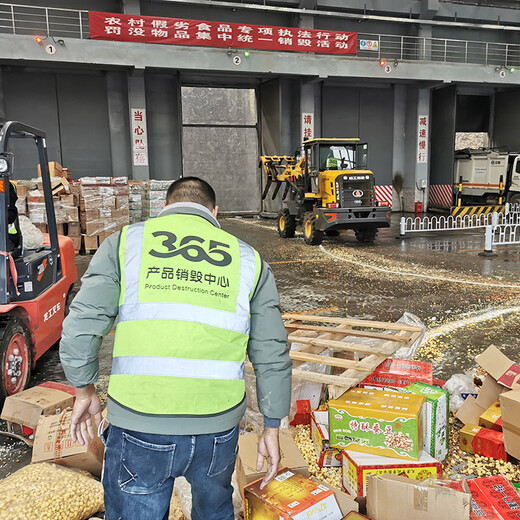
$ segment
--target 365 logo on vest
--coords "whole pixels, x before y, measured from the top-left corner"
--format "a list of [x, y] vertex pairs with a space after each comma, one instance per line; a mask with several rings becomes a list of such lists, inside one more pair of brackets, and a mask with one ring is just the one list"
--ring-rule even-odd
[[185, 260], [193, 262], [200, 262], [204, 261], [212, 265], [220, 267], [224, 267], [230, 264], [232, 260], [231, 255], [222, 248], [231, 248], [228, 244], [211, 240], [206, 246], [206, 240], [198, 236], [188, 235], [181, 239], [178, 247], [175, 245], [177, 241], [177, 237], [174, 233], [167, 231], [157, 231], [151, 234], [155, 237], [165, 237], [161, 244], [166, 251], [158, 251], [152, 248], [149, 252], [150, 255], [159, 258], [172, 258], [176, 256], [181, 255]]

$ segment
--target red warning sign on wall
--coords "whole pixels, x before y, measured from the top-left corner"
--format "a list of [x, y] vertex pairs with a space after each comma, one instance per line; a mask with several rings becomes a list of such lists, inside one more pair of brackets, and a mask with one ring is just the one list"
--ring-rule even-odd
[[89, 12], [90, 38], [96, 39], [133, 42], [222, 47], [231, 47], [253, 49], [355, 55], [357, 51], [357, 33], [286, 27], [264, 26], [248, 24], [202, 21], [181, 19], [96, 12]]

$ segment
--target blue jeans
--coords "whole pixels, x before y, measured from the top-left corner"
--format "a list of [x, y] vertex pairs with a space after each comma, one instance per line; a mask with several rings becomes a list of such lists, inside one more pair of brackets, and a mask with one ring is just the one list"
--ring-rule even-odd
[[104, 489], [106, 520], [167, 520], [175, 477], [184, 476], [191, 485], [192, 495], [192, 520], [234, 520], [232, 499], [233, 490], [231, 482], [237, 451], [239, 430], [238, 426], [228, 431], [214, 434], [198, 435], [165, 435], [149, 434], [121, 429], [110, 424], [104, 431], [102, 435], [106, 447], [104, 469], [102, 480]]

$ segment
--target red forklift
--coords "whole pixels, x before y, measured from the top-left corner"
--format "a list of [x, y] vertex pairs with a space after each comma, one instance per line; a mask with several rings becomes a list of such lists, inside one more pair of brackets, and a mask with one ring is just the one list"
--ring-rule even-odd
[[[1, 362], [0, 377], [0, 403], [7, 396], [20, 392], [28, 385], [31, 372], [40, 357], [60, 340], [63, 322], [74, 294], [73, 288], [78, 276], [74, 260], [75, 252], [72, 241], [67, 236], [58, 236], [48, 163], [45, 132], [19, 122], [11, 121], [0, 124], [0, 358]], [[23, 250], [20, 244], [17, 251], [7, 251], [9, 184], [14, 174], [15, 158], [9, 147], [10, 142], [15, 139], [32, 140], [36, 146], [40, 165], [48, 228], [48, 233], [44, 235], [43, 247], [35, 250]]]

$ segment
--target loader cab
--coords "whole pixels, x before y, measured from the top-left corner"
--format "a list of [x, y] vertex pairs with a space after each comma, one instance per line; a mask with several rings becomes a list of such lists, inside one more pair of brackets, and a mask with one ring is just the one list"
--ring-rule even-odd
[[324, 139], [319, 138], [310, 140], [304, 142], [305, 160], [306, 191], [316, 194], [320, 193], [320, 180], [326, 182], [334, 182], [335, 177], [341, 172], [355, 170], [366, 170], [368, 165], [368, 144], [360, 142], [359, 138], [343, 139]]

